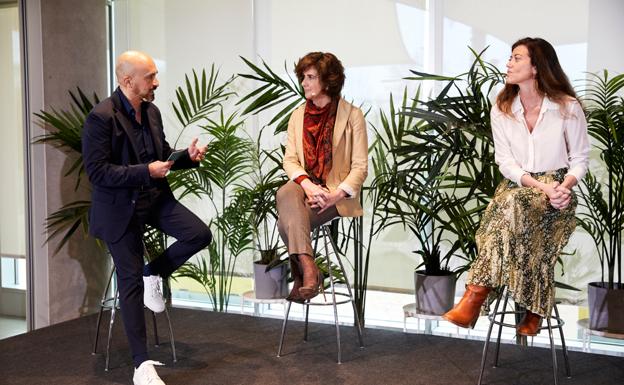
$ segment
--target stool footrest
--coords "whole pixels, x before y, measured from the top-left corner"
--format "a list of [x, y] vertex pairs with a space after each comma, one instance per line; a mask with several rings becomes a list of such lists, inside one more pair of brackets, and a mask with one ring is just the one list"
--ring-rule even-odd
[[[524, 314], [524, 311], [498, 311], [490, 314], [488, 316], [489, 321], [496, 325], [514, 328], [518, 325], [515, 324], [505, 323], [495, 319], [496, 316], [507, 315], [517, 315]], [[557, 316], [550, 316], [551, 321], [556, 319], [557, 323], [551, 324], [551, 328], [554, 329], [561, 328], [565, 325], [565, 321], [561, 317]], [[540, 326], [538, 330], [548, 330], [549, 327], [547, 326]]]
[[[331, 301], [312, 301], [310, 300], [303, 303], [303, 305], [316, 306], [333, 306], [335, 302]], [[353, 297], [346, 293], [336, 292], [335, 293], [336, 296], [344, 297], [346, 299], [336, 300], [335, 304], [345, 304], [353, 301]], [[334, 295], [330, 292], [325, 292], [326, 297], [330, 298]], [[320, 294], [315, 298], [322, 297], [322, 294]]]

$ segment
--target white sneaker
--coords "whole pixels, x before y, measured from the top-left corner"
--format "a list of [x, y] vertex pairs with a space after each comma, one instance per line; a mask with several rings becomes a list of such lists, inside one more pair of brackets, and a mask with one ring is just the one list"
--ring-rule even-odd
[[133, 381], [134, 385], [165, 385], [165, 383], [160, 379], [153, 365], [164, 366], [161, 362], [150, 360], [142, 362], [140, 366], [134, 370]]
[[160, 286], [160, 277], [156, 275], [149, 276], [143, 276], [144, 286], [144, 305], [151, 310], [156, 313], [163, 312], [165, 308], [165, 304]]

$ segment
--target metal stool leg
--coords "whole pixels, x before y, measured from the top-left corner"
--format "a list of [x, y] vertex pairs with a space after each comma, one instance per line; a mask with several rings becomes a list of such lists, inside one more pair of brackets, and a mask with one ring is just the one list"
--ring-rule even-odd
[[488, 332], [484, 344], [482, 356], [480, 372], [478, 381], [478, 385], [482, 384], [483, 375], [487, 356], [487, 352], [488, 346], [490, 340], [491, 334], [495, 319], [495, 316], [498, 310], [500, 304], [501, 298], [500, 294], [497, 299], [488, 330]]
[[169, 331], [170, 343], [172, 351], [173, 361], [174, 363], [177, 362], [177, 357], [175, 347], [174, 336], [168, 311], [165, 305], [165, 309], [164, 312], [168, 323]]
[[549, 315], [546, 319], [548, 327], [548, 330], [551, 350], [552, 356], [552, 362], [554, 378], [554, 385], [558, 385], [558, 374], [557, 363], [556, 350], [553, 337], [551, 319]]
[[305, 315], [304, 332], [303, 341], [307, 343], [308, 337], [309, 317], [309, 309], [310, 307], [308, 303], [310, 302], [308, 300], [305, 305]]
[[327, 232], [327, 226], [321, 226], [324, 240], [325, 252], [325, 256], [327, 264], [327, 267], [329, 274], [330, 285], [332, 294], [332, 301], [333, 305], [335, 326], [336, 330], [337, 348], [337, 363], [341, 365], [341, 351], [340, 330], [338, 318], [336, 294], [335, 290], [334, 277], [331, 271], [331, 264], [329, 254], [329, 247], [327, 238], [331, 236]]
[[[309, 311], [310, 307], [309, 304], [310, 300], [306, 300], [308, 301], [305, 301], [305, 316], [304, 331], [303, 342], [307, 342], [308, 338], [309, 322]], [[318, 249], [319, 233], [319, 228], [315, 228], [313, 232], [313, 239], [315, 239], [312, 257], [314, 261], [316, 258], [316, 254]]]
[[277, 357], [280, 357], [281, 355], [283, 343], [284, 338], [288, 319], [289, 314], [292, 303], [292, 302], [288, 301], [287, 303], [287, 307], [281, 332], [279, 345], [278, 350]]
[[97, 349], [99, 337], [99, 333], [100, 327], [103, 311], [106, 306], [105, 305], [107, 298], [108, 293], [115, 270], [115, 268], [113, 267], [109, 276], [106, 287], [103, 294], [102, 298], [96, 326], [96, 330], [94, 339], [93, 350], [92, 354], [97, 354]]
[[509, 297], [509, 293], [507, 290], [505, 294], [505, 299], [503, 305], [503, 312], [501, 315], [501, 323], [499, 326], [496, 345], [495, 352], [494, 364], [493, 367], [498, 367], [498, 362], [501, 338], [504, 319]]
[[96, 354], [97, 352], [97, 346], [98, 340], [100, 336], [100, 324], [102, 321], [102, 314], [104, 311], [104, 307], [100, 305], [100, 311], [98, 314], [98, 318], [97, 322], [95, 326], [95, 337], [93, 343], [93, 350], [90, 354]]
[[109, 367], [110, 349], [111, 342], [112, 338], [112, 333], [115, 317], [117, 305], [117, 301], [119, 296], [118, 290], [116, 290], [113, 300], [113, 305], [111, 309], [111, 314], [110, 318], [108, 335], [106, 352], [105, 367], [105, 371], [108, 371]]
[[[309, 304], [310, 300], [306, 300], [308, 301], [305, 301], [305, 314], [304, 333], [303, 342], [307, 342], [308, 338], [309, 320], [309, 311], [310, 307]], [[315, 228], [313, 232], [313, 239], [315, 240], [313, 248], [313, 253], [312, 257], [314, 261], [316, 258], [316, 254], [318, 249], [319, 235], [319, 228]]]
[[94, 340], [92, 355], [95, 355], [97, 352], [97, 350], [99, 335], [100, 326], [104, 307], [102, 305], [100, 308], [96, 325], [96, 330]]
[[153, 326], [154, 330], [155, 346], [156, 347], [160, 346], [159, 345], [159, 340], [157, 326], [155, 313], [152, 311], [150, 311], [152, 315]]
[[[559, 329], [560, 336], [562, 348], [562, 353], [563, 353], [566, 375], [567, 378], [571, 378], [571, 373], [567, 348], [565, 342], [565, 340], [563, 330], [563, 325], [559, 325], [558, 329]], [[561, 320], [556, 303], [554, 305], [554, 312], [558, 322], [561, 323]]]
[[337, 246], [334, 241], [333, 238], [329, 237], [331, 245], [339, 265], [342, 272], [345, 277], [345, 282], [354, 312], [354, 319], [360, 347], [364, 347], [362, 335], [362, 325], [359, 318], [355, 302], [355, 298], [353, 294], [351, 286], [348, 279], [346, 275], [346, 271], [343, 264], [339, 254]]

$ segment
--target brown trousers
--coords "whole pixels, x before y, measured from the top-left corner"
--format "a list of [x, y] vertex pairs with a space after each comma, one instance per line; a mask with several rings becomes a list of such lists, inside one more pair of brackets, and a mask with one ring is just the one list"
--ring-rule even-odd
[[319, 215], [317, 209], [312, 209], [306, 201], [307, 198], [302, 187], [292, 181], [289, 181], [279, 189], [276, 196], [278, 216], [278, 229], [281, 237], [288, 250], [289, 255], [297, 254], [305, 254], [313, 256], [313, 250], [311, 242], [311, 231], [339, 215], [336, 207], [334, 206], [328, 209]]

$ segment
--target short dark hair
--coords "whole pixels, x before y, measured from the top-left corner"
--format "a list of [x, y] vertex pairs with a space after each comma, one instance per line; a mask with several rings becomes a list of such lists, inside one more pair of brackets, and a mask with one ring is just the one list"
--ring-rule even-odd
[[326, 94], [332, 98], [339, 97], [345, 80], [344, 67], [338, 58], [333, 53], [315, 52], [311, 52], [300, 58], [295, 68], [296, 75], [300, 83], [303, 81], [305, 71], [311, 67], [313, 67], [317, 70], [321, 84]]

